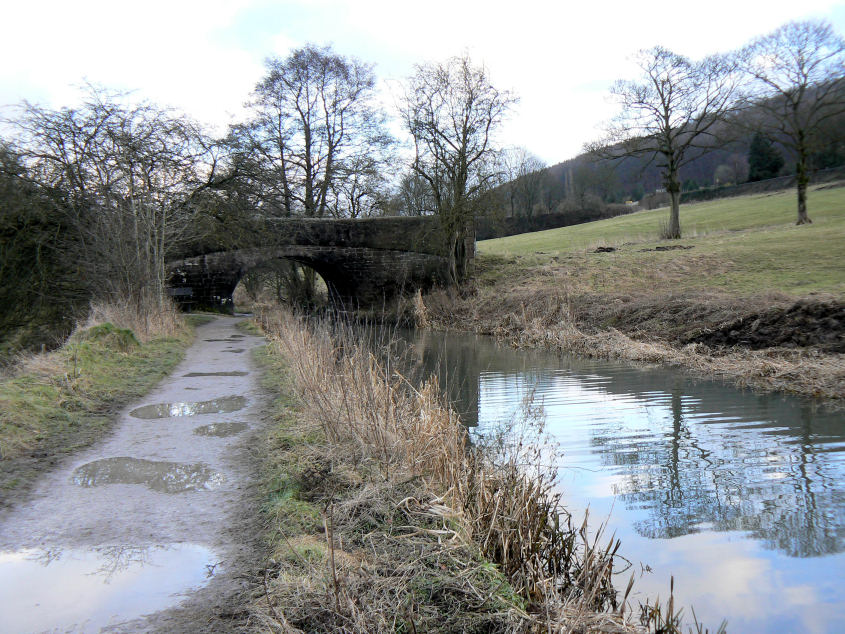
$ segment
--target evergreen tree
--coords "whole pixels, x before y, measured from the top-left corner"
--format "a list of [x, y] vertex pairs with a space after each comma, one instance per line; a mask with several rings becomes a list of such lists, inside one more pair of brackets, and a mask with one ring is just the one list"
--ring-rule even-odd
[[784, 160], [782, 156], [769, 139], [758, 132], [753, 137], [750, 145], [748, 154], [749, 174], [748, 181], [752, 182], [766, 179], [776, 177], [784, 164]]

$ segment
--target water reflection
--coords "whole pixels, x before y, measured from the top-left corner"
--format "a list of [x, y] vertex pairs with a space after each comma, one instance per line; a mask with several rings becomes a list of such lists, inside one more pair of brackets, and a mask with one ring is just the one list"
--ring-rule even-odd
[[201, 463], [189, 464], [161, 461], [153, 461], [128, 457], [116, 457], [90, 462], [76, 469], [73, 474], [72, 481], [79, 486], [92, 487], [113, 484], [142, 484], [155, 491], [172, 494], [189, 491], [210, 490], [220, 485], [224, 479], [220, 473]]
[[[835, 631], [845, 608], [845, 590], [829, 580], [845, 577], [845, 440], [845, 415], [822, 408], [808, 400], [778, 395], [755, 395], [713, 381], [695, 380], [668, 369], [646, 368], [502, 348], [486, 338], [429, 333], [407, 335], [418, 376], [428, 371], [447, 376], [448, 392], [480, 432], [513, 420], [530, 392], [544, 409], [546, 427], [563, 449], [560, 477], [568, 503], [575, 508], [593, 507], [593, 516], [611, 513], [610, 528], [622, 537], [626, 555], [654, 566], [662, 575], [654, 590], [665, 594], [670, 574], [685, 579], [683, 602], [694, 604], [699, 615], [710, 605], [715, 623], [727, 615], [734, 631], [781, 631], [780, 624], [794, 621], [796, 630]], [[742, 600], [721, 603], [713, 599], [720, 587], [735, 586]], [[768, 616], [752, 608], [752, 600], [768, 606]], [[734, 579], [717, 580], [721, 574], [734, 574]], [[789, 614], [800, 607], [807, 613]]]
[[195, 402], [176, 402], [147, 405], [131, 410], [130, 415], [139, 418], [148, 419], [225, 413], [236, 411], [246, 406], [247, 399], [242, 396], [228, 396], [218, 399]]
[[648, 517], [635, 521], [633, 526], [643, 535], [652, 538], [675, 537], [702, 530], [742, 531], [791, 556], [804, 557], [842, 552], [845, 533], [845, 494], [835, 483], [844, 466], [838, 458], [827, 459], [824, 452], [840, 450], [817, 440], [830, 431], [807, 404], [763, 426], [760, 422], [703, 411], [696, 399], [684, 396], [680, 387], [675, 387], [649, 415], [647, 425], [612, 423], [596, 426], [591, 445], [601, 454], [603, 465], [616, 468], [621, 475], [614, 490], [629, 508], [648, 510]]
[[224, 437], [235, 435], [247, 429], [248, 424], [240, 422], [223, 422], [219, 423], [214, 423], [207, 425], [194, 428], [193, 433], [199, 435], [205, 436]]
[[54, 630], [93, 631], [166, 608], [178, 600], [178, 595], [205, 583], [217, 560], [213, 552], [201, 546], [190, 544], [159, 545], [146, 547], [116, 544], [91, 549], [37, 548], [0, 553], [0, 610], [3, 631], [20, 632]]

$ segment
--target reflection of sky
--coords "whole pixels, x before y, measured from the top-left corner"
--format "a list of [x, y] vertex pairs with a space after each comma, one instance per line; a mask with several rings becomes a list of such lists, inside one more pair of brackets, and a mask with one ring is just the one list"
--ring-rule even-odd
[[[729, 619], [729, 631], [836, 631], [845, 618], [845, 593], [840, 584], [845, 575], [845, 496], [843, 490], [845, 431], [841, 417], [814, 411], [799, 401], [747, 394], [710, 382], [695, 383], [668, 372], [644, 371], [608, 364], [608, 372], [567, 368], [555, 365], [513, 372], [500, 369], [478, 373], [480, 430], [519, 418], [524, 398], [533, 392], [535, 404], [542, 404], [546, 429], [559, 442], [563, 453], [559, 480], [566, 504], [578, 517], [589, 503], [594, 525], [610, 516], [608, 530], [622, 539], [622, 552], [631, 560], [648, 564], [654, 570], [636, 584], [642, 597], [667, 594], [670, 574], [675, 576], [676, 600], [695, 606], [696, 613], [712, 630], [724, 616]], [[637, 384], [628, 391], [623, 387], [629, 377]]]
[[92, 550], [68, 550], [49, 553], [36, 549], [0, 553], [0, 618], [3, 632], [20, 632], [49, 630], [98, 631], [103, 626], [133, 619], [145, 614], [157, 611], [175, 603], [176, 596], [207, 582], [207, 566], [217, 563], [213, 553], [204, 547], [188, 544], [180, 544], [167, 547], [136, 548], [102, 547]]

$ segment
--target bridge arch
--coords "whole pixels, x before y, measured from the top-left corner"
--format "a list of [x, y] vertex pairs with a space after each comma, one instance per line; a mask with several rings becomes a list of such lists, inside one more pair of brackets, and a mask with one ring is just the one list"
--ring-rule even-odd
[[444, 254], [437, 219], [430, 217], [411, 218], [406, 217], [356, 220], [324, 220], [306, 219], [288, 220], [272, 225], [271, 235], [255, 236], [241, 247], [198, 254], [171, 263], [169, 283], [174, 297], [198, 307], [228, 310], [232, 308], [232, 293], [243, 276], [250, 270], [276, 259], [286, 259], [312, 268], [324, 279], [332, 297], [345, 304], [360, 306], [376, 305], [398, 294], [446, 282], [448, 278], [448, 259]]

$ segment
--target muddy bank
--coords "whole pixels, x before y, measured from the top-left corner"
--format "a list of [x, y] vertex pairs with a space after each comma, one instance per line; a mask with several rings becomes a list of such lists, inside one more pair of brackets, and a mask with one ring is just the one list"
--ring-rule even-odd
[[492, 335], [518, 346], [545, 347], [589, 356], [682, 366], [700, 375], [724, 377], [742, 386], [771, 391], [783, 391], [824, 398], [845, 399], [845, 324], [843, 303], [828, 299], [807, 299], [797, 302], [781, 296], [734, 297], [711, 295], [567, 295], [556, 288], [541, 288], [501, 284], [481, 287], [470, 286], [460, 291], [437, 290], [408, 309], [417, 321], [438, 328]]
[[685, 338], [688, 342], [722, 346], [742, 346], [757, 350], [771, 347], [812, 348], [831, 353], [845, 353], [845, 305], [835, 302], [817, 302], [802, 300], [787, 308], [774, 308], [748, 314], [731, 322]]
[[259, 582], [255, 561], [261, 561], [259, 468], [263, 456], [257, 455], [265, 434], [266, 399], [250, 354], [230, 354], [226, 347], [236, 341], [245, 351], [263, 344], [263, 338], [241, 335], [234, 319], [220, 318], [198, 329], [198, 338], [169, 378], [141, 400], [122, 410], [109, 434], [85, 450], [63, 457], [34, 486], [30, 498], [5, 513], [0, 522], [0, 604], [6, 625], [14, 631], [37, 631], [56, 628], [78, 631], [165, 631], [169, 632], [236, 631], [248, 617], [240, 609]]

